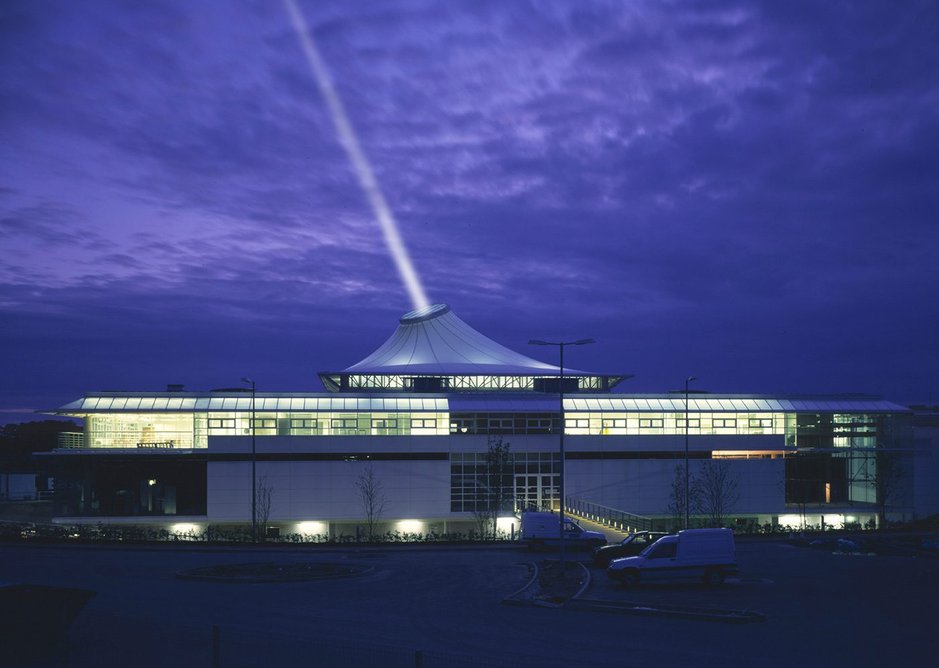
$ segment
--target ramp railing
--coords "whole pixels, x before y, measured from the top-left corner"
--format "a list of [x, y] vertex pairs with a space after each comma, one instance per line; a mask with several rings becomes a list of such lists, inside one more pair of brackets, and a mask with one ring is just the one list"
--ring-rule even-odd
[[647, 517], [612, 508], [581, 499], [575, 499], [571, 497], [566, 497], [566, 510], [573, 514], [581, 516], [605, 526], [627, 532], [644, 531], [652, 531], [654, 522], [652, 518]]

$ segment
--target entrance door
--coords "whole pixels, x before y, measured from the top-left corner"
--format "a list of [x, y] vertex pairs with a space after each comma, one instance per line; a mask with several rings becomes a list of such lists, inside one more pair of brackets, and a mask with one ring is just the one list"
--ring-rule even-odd
[[556, 509], [554, 500], [556, 493], [552, 475], [526, 474], [516, 474], [514, 478], [514, 488], [516, 504], [516, 512], [527, 510], [547, 511]]

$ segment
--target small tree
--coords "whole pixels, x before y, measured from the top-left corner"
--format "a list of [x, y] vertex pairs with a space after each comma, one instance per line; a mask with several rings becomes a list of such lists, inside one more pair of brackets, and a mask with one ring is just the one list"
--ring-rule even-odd
[[257, 479], [255, 487], [255, 506], [256, 520], [259, 532], [258, 538], [260, 542], [264, 542], [267, 532], [267, 524], [270, 517], [272, 495], [273, 490], [266, 476], [262, 476]]
[[476, 493], [474, 517], [480, 537], [484, 539], [497, 537], [497, 526], [499, 514], [509, 506], [514, 506], [511, 480], [512, 466], [512, 458], [510, 452], [510, 444], [504, 441], [502, 437], [490, 436], [483, 466], [476, 478]]
[[701, 507], [710, 525], [716, 527], [722, 527], [728, 513], [735, 506], [739, 499], [739, 477], [732, 470], [728, 461], [723, 459], [713, 460], [705, 461], [701, 468], [698, 480], [698, 488], [700, 495]]
[[[668, 509], [672, 519], [673, 530], [684, 528], [686, 483], [684, 463], [680, 463], [675, 466], [673, 479], [671, 485]], [[689, 501], [688, 508], [689, 516], [698, 513], [700, 508], [700, 493], [698, 481], [692, 473], [688, 481]]]
[[887, 526], [887, 510], [900, 494], [900, 490], [904, 482], [905, 473], [900, 460], [900, 455], [897, 451], [886, 448], [878, 448], [874, 460], [875, 468], [870, 478], [875, 490], [878, 510], [879, 526], [883, 531]]
[[375, 529], [381, 518], [384, 511], [386, 500], [381, 482], [377, 477], [371, 464], [368, 464], [356, 480], [356, 484], [365, 514], [367, 535], [369, 541], [374, 541], [376, 536]]

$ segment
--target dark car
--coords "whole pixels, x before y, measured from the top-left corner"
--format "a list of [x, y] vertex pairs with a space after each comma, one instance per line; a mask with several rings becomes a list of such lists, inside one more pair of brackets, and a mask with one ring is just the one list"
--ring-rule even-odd
[[613, 559], [636, 555], [644, 549], [662, 537], [669, 534], [662, 532], [637, 532], [630, 534], [621, 542], [597, 548], [593, 554], [594, 563], [598, 566], [606, 568]]

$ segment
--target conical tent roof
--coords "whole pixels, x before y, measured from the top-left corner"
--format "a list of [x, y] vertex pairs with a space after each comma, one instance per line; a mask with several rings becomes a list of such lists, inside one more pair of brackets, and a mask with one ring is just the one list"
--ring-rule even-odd
[[[558, 375], [558, 367], [521, 355], [497, 343], [475, 330], [455, 315], [447, 304], [437, 304], [409, 312], [400, 318], [398, 328], [387, 341], [368, 357], [347, 368], [344, 372], [362, 374], [400, 374], [456, 375], [461, 374], [484, 375]], [[565, 369], [566, 374], [578, 375], [585, 372]]]

